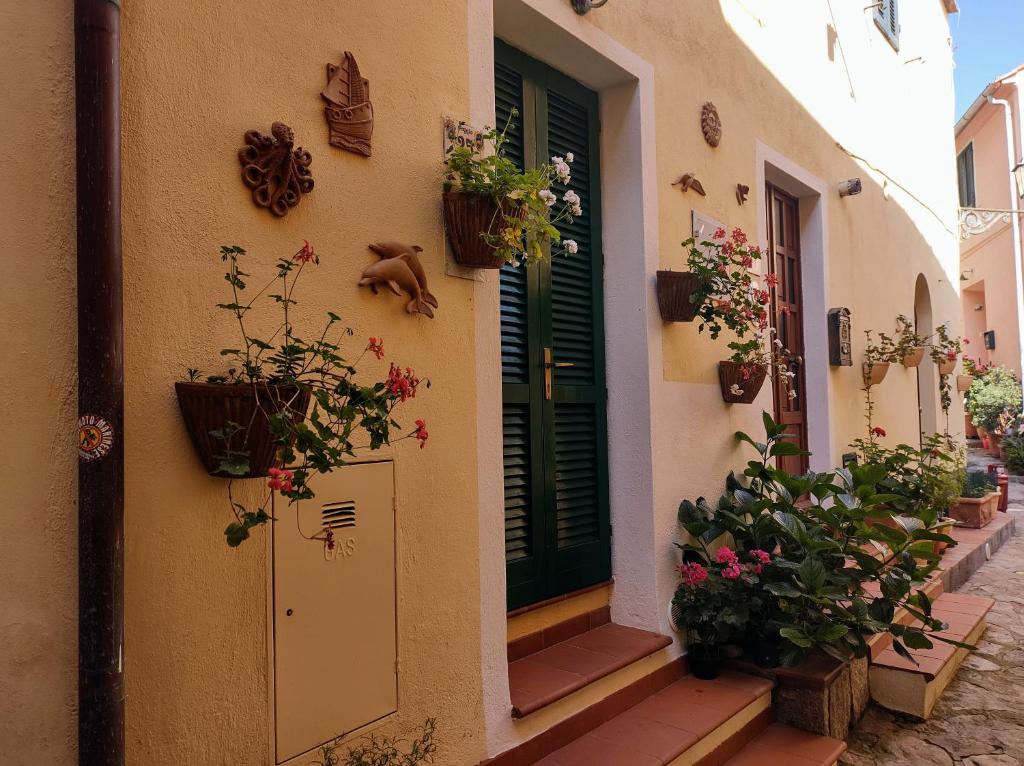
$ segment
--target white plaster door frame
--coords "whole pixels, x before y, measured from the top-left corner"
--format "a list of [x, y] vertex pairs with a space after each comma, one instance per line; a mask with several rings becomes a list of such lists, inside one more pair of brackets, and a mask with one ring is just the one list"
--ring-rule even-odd
[[798, 199], [800, 207], [801, 283], [803, 293], [805, 397], [810, 470], [827, 472], [837, 463], [833, 455], [827, 324], [828, 298], [828, 187], [825, 182], [761, 141], [757, 141], [755, 153], [756, 163], [756, 187], [758, 211], [758, 240], [764, 251], [768, 252], [768, 238], [766, 184], [770, 183]]

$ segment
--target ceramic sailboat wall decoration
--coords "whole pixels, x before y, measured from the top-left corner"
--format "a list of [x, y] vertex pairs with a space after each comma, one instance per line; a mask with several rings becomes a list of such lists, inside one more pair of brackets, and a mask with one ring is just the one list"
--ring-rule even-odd
[[369, 82], [361, 76], [356, 60], [351, 52], [346, 51], [340, 65], [327, 64], [327, 84], [320, 96], [326, 101], [325, 114], [329, 129], [329, 143], [333, 146], [369, 157], [371, 153], [371, 139], [373, 127], [373, 111], [369, 96]]

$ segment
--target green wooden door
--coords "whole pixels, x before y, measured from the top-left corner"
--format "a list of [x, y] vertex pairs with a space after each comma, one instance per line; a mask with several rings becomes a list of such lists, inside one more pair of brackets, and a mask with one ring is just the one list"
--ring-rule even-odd
[[[509, 131], [508, 154], [520, 166], [531, 167], [558, 156], [574, 155], [570, 186], [553, 189], [560, 197], [569, 187], [581, 195], [584, 213], [560, 232], [580, 245], [576, 255], [556, 255], [549, 264], [503, 268], [500, 277], [507, 589], [509, 610], [608, 580], [611, 576], [607, 465], [607, 439], [598, 150], [598, 94], [498, 40], [495, 67], [497, 125], [504, 126], [514, 108], [518, 112]], [[551, 375], [550, 391], [544, 377]]]

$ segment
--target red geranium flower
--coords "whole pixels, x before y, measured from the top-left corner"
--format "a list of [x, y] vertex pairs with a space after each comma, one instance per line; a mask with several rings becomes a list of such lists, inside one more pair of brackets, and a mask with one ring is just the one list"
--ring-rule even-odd
[[293, 256], [293, 260], [297, 263], [304, 264], [310, 261], [319, 262], [318, 256], [316, 256], [314, 249], [307, 240], [304, 240], [303, 247]]
[[871, 434], [878, 437], [885, 437], [887, 434], [885, 429], [877, 426], [871, 429]]
[[424, 447], [429, 435], [426, 429], [426, 425], [424, 420], [420, 419], [415, 421], [416, 429], [413, 434], [414, 438], [419, 440], [421, 449]]
[[375, 355], [377, 359], [382, 359], [384, 355], [383, 338], [370, 337], [367, 349]]

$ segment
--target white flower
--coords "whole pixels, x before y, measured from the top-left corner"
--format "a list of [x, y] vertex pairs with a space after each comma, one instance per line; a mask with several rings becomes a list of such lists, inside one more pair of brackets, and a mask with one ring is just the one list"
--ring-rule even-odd
[[548, 207], [552, 207], [555, 203], [557, 199], [556, 195], [548, 189], [545, 189], [538, 192], [538, 196], [543, 200]]
[[568, 190], [563, 196], [563, 199], [569, 207], [571, 215], [576, 216], [580, 216], [582, 213], [581, 200], [578, 194], [572, 190]]
[[730, 388], [730, 394], [737, 396], [742, 396], [745, 392], [738, 385], [738, 384], [733, 383]]
[[578, 252], [578, 243], [574, 240], [568, 239], [563, 241], [563, 246], [565, 251], [570, 254], [574, 254]]
[[788, 397], [791, 399], [795, 399], [797, 396], [797, 392], [794, 390], [790, 390], [788, 393]]
[[567, 184], [570, 180], [570, 176], [571, 170], [568, 164], [563, 161], [554, 164], [555, 172], [558, 178], [563, 184]]
[[556, 165], [563, 164], [565, 159], [559, 156], [553, 156], [551, 159], [552, 164], [558, 166]]
[[574, 162], [574, 155], [572, 152], [568, 152], [565, 157], [565, 162], [570, 163]]
[[783, 344], [780, 339], [776, 338], [773, 343], [779, 348], [783, 348]]

